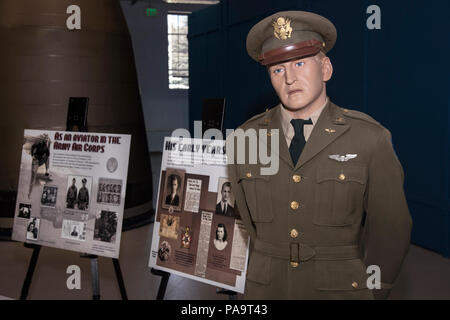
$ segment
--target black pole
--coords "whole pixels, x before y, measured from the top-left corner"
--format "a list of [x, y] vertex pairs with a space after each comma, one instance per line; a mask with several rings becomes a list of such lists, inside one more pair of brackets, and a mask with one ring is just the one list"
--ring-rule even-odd
[[92, 283], [93, 295], [93, 300], [100, 300], [100, 288], [99, 281], [98, 262], [98, 256], [93, 255], [88, 258], [90, 258], [91, 266]]
[[20, 300], [26, 300], [28, 295], [28, 293], [31, 283], [34, 272], [40, 252], [41, 246], [39, 245], [24, 243], [25, 248], [32, 248], [33, 250], [32, 256], [29, 265], [27, 273], [25, 278], [23, 284], [20, 297]]
[[113, 263], [117, 280], [118, 282], [119, 287], [122, 300], [128, 300], [125, 285], [123, 279], [119, 262], [119, 260], [115, 258], [112, 258]]
[[162, 277], [161, 280], [156, 300], [164, 300], [164, 298], [166, 290], [170, 275], [170, 273], [152, 268], [151, 271], [152, 274], [157, 275]]

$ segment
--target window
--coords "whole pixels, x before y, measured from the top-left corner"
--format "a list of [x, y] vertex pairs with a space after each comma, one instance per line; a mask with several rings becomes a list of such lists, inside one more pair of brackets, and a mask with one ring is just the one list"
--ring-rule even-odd
[[169, 89], [189, 89], [188, 41], [187, 37], [188, 31], [188, 15], [184, 14], [167, 14], [168, 28], [168, 57], [169, 85]]

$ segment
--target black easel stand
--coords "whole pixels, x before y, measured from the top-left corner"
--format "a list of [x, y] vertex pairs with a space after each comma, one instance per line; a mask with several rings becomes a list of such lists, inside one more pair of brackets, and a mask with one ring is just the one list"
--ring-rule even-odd
[[91, 266], [92, 286], [92, 300], [100, 300], [100, 287], [99, 282], [98, 261], [98, 256], [89, 254], [83, 254], [79, 256], [82, 258], [86, 258], [90, 259]]
[[112, 259], [115, 271], [116, 276], [120, 291], [122, 300], [128, 300], [124, 282], [122, 275], [121, 269], [120, 267], [119, 260], [115, 258]]
[[[28, 269], [22, 288], [21, 293], [20, 300], [26, 300], [27, 298], [29, 289], [40, 252], [41, 246], [39, 245], [24, 243], [24, 247], [33, 249], [33, 253], [29, 264]], [[91, 263], [92, 284], [93, 292], [93, 300], [100, 300], [99, 272], [98, 271], [98, 256], [94, 255], [87, 254], [83, 254], [79, 256], [82, 258], [89, 258]], [[119, 287], [122, 300], [128, 300], [126, 291], [118, 259], [112, 258], [113, 263], [117, 280]]]
[[152, 268], [151, 269], [151, 273], [155, 275], [163, 277], [161, 279], [161, 280], [156, 300], [164, 300], [165, 293], [167, 288], [168, 280], [169, 282], [170, 273]]
[[24, 243], [25, 248], [32, 248], [33, 250], [32, 256], [29, 265], [28, 269], [22, 288], [20, 298], [20, 300], [26, 300], [31, 283], [34, 271], [36, 266], [40, 251], [41, 247], [40, 245], [39, 245]]

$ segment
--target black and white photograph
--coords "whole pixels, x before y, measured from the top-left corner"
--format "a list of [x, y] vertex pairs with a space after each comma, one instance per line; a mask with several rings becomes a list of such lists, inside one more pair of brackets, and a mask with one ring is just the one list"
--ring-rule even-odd
[[56, 205], [58, 189], [56, 186], [50, 186], [44, 185], [41, 197], [41, 205], [44, 206], [51, 207], [55, 207]]
[[85, 241], [86, 239], [86, 223], [80, 221], [76, 221], [65, 219], [63, 220], [62, 231], [62, 238], [67, 239], [81, 241]]
[[235, 203], [235, 199], [232, 191], [232, 187], [230, 182], [225, 178], [219, 178], [218, 189], [215, 213], [221, 215], [232, 217], [236, 215]]
[[109, 204], [119, 206], [121, 202], [122, 180], [114, 179], [103, 178], [99, 178], [97, 198], [97, 203]]
[[172, 169], [168, 168], [166, 171], [164, 187], [163, 199], [162, 207], [166, 209], [177, 211], [181, 210], [182, 199], [181, 198], [183, 194], [184, 187], [184, 183], [185, 171], [183, 170]]
[[171, 247], [168, 241], [162, 241], [159, 248], [158, 253], [158, 257], [161, 261], [165, 261], [169, 260], [171, 253]]
[[39, 218], [34, 217], [30, 219], [27, 225], [26, 239], [29, 240], [35, 240], [33, 241], [39, 240], [40, 220]]
[[79, 176], [69, 175], [67, 181], [67, 188], [65, 204], [67, 209], [88, 210], [89, 208], [90, 198], [92, 182], [92, 177], [83, 176]]
[[52, 142], [48, 134], [44, 133], [37, 136], [32, 136], [26, 135], [24, 138], [24, 143], [23, 148], [27, 153], [31, 155], [31, 169], [30, 182], [28, 192], [28, 198], [30, 198], [32, 192], [35, 184], [48, 182], [52, 180], [51, 175], [49, 170], [50, 166], [50, 147]]
[[102, 210], [96, 215], [94, 235], [94, 240], [110, 243], [114, 243], [116, 239], [117, 226], [118, 222], [118, 216], [116, 212]]
[[227, 247], [228, 243], [227, 239], [228, 237], [228, 233], [225, 224], [221, 223], [219, 223], [215, 231], [215, 239], [213, 240], [214, 246], [217, 250], [221, 251], [225, 249]]
[[21, 218], [29, 219], [31, 216], [32, 210], [32, 206], [31, 204], [19, 203], [18, 217]]

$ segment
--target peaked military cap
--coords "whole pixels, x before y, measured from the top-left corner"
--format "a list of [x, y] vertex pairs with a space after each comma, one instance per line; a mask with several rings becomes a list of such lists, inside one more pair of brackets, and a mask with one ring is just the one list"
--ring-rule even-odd
[[272, 15], [258, 22], [249, 32], [247, 38], [247, 52], [253, 59], [259, 62], [263, 65], [269, 65], [297, 58], [315, 55], [321, 50], [326, 53], [333, 47], [336, 41], [337, 34], [335, 26], [327, 19], [319, 15], [310, 12], [300, 11], [283, 11]]

